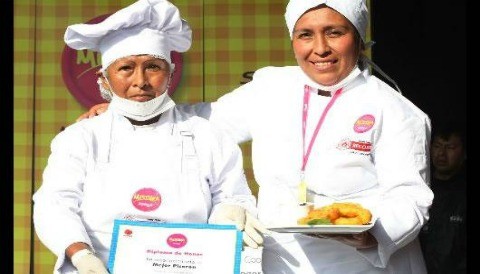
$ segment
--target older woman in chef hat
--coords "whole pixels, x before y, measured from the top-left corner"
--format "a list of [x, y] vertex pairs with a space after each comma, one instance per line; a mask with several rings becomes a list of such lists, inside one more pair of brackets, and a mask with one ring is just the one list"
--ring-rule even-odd
[[[164, 222], [201, 223], [232, 223], [245, 232], [243, 239], [248, 246], [257, 247], [263, 240], [260, 232], [265, 230], [250, 213], [255, 214], [255, 199], [248, 187], [243, 171], [241, 152], [237, 144], [211, 127], [209, 122], [202, 118], [189, 114], [171, 100], [167, 92], [174, 66], [170, 58], [171, 51], [185, 52], [191, 45], [191, 29], [174, 5], [164, 0], [140, 0], [116, 12], [99, 24], [76, 24], [68, 27], [64, 38], [67, 45], [75, 49], [87, 49], [100, 52], [102, 56], [102, 67], [98, 77], [103, 96], [111, 100], [110, 109], [103, 115], [71, 125], [55, 137], [51, 146], [52, 151], [43, 175], [43, 184], [34, 195], [34, 223], [37, 234], [42, 242], [58, 257], [53, 273], [108, 273], [105, 266], [108, 260], [114, 219], [158, 220]], [[139, 273], [146, 273], [138, 268]]]

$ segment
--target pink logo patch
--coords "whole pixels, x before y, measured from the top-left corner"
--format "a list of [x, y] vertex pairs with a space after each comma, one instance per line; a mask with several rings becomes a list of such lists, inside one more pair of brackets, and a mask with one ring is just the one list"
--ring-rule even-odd
[[359, 133], [363, 133], [369, 130], [373, 127], [375, 123], [375, 119], [373, 115], [367, 114], [368, 115], [364, 115], [359, 118], [358, 118], [353, 127], [355, 132]]
[[167, 239], [167, 243], [170, 247], [175, 248], [179, 248], [184, 247], [187, 243], [187, 239], [185, 235], [181, 234], [171, 234]]
[[[62, 55], [62, 76], [65, 84], [70, 92], [78, 102], [87, 108], [89, 108], [97, 104], [105, 102], [105, 100], [101, 97], [97, 82], [97, 77], [95, 73], [101, 68], [101, 56], [99, 53], [88, 50], [75, 50], [65, 45]], [[171, 96], [177, 87], [180, 81], [182, 72], [182, 64], [183, 62], [181, 53], [171, 51], [171, 60], [175, 65], [175, 69], [173, 73], [168, 93]], [[89, 20], [86, 24], [100, 23], [111, 14], [105, 14]]]
[[134, 194], [132, 198], [132, 203], [134, 207], [142, 211], [152, 211], [156, 209], [160, 206], [161, 202], [161, 197], [160, 195], [155, 189], [151, 188], [144, 188], [139, 190], [135, 193]]

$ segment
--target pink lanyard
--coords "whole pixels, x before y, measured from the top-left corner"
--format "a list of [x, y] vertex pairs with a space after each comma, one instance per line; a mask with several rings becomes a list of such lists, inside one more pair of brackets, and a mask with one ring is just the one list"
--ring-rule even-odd
[[309, 104], [310, 94], [310, 90], [311, 88], [307, 85], [305, 85], [304, 90], [303, 107], [302, 126], [303, 148], [303, 155], [301, 171], [302, 182], [304, 178], [303, 178], [305, 170], [312, 148], [317, 136], [321, 126], [322, 125], [327, 113], [338, 97], [342, 93], [342, 89], [337, 90], [333, 95], [332, 99], [329, 102], [325, 108], [318, 122], [314, 132], [309, 143], [307, 150], [305, 154], [305, 138], [307, 121]]

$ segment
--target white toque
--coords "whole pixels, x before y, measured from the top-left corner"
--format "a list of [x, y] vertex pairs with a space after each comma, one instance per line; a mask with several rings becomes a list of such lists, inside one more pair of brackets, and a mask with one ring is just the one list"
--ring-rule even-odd
[[184, 52], [190, 48], [192, 39], [191, 38], [192, 31], [188, 23], [180, 17], [180, 13], [177, 7], [168, 1], [164, 0], [140, 0], [114, 13], [101, 22], [96, 24], [75, 24], [68, 27], [65, 32], [64, 39], [65, 43], [70, 47], [77, 50], [84, 49], [100, 52], [102, 59], [102, 69], [106, 69], [111, 63], [117, 59], [128, 56], [146, 54], [160, 57], [172, 65], [171, 56], [171, 51]]
[[345, 16], [355, 27], [360, 35], [361, 39], [366, 43], [366, 33], [368, 22], [368, 11], [366, 3], [366, 0], [290, 0], [286, 7], [285, 18], [287, 27], [289, 31], [290, 38], [292, 38], [292, 34], [296, 23], [301, 16], [308, 10], [323, 4], [335, 10]]

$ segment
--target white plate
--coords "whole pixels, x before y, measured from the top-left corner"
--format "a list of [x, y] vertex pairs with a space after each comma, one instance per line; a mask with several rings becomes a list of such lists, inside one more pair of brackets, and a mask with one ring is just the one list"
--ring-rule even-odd
[[368, 230], [373, 227], [373, 223], [365, 225], [301, 225], [286, 227], [268, 227], [269, 230], [281, 233], [310, 233], [331, 234], [355, 234], [363, 232]]

